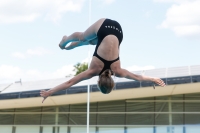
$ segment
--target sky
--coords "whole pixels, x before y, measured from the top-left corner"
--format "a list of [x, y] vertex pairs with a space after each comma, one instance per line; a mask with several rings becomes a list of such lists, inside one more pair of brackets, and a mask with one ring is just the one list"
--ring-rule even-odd
[[95, 46], [85, 46], [76, 48], [72, 50], [61, 50], [58, 45], [64, 35], [69, 35], [77, 31], [83, 32], [93, 23], [102, 18], [109, 18], [118, 21], [122, 27], [124, 36], [123, 41], [120, 46], [120, 54], [121, 66], [131, 71], [161, 68], [185, 66], [200, 65], [200, 55], [200, 1], [198, 0], [91, 0], [91, 13], [89, 6], [90, 0], [22, 0], [18, 1], [14, 0], [0, 0], [0, 83], [16, 82], [20, 79], [23, 81], [63, 78], [68, 75], [74, 74], [73, 67], [76, 63], [88, 61], [91, 57], [94, 51]]

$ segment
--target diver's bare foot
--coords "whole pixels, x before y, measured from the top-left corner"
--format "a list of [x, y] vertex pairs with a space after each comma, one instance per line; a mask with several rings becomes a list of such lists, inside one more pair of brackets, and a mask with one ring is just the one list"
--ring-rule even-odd
[[59, 46], [61, 49], [65, 49], [65, 45], [66, 47], [65, 43], [66, 45], [67, 36], [63, 36], [63, 37], [60, 43], [59, 42]]

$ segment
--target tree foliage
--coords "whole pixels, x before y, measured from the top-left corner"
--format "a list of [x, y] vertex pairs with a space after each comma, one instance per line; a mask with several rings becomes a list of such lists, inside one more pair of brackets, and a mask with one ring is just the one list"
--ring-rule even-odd
[[82, 63], [78, 63], [75, 65], [74, 66], [74, 70], [72, 70], [76, 72], [74, 76], [75, 76], [84, 71], [88, 69], [88, 63], [84, 63], [86, 62]]

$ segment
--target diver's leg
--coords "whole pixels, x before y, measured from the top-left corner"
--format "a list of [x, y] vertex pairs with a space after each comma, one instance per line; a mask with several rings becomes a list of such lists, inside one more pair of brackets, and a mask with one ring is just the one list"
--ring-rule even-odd
[[70, 42], [79, 41], [89, 41], [94, 39], [94, 37], [95, 39], [98, 31], [105, 19], [103, 18], [104, 19], [100, 19], [93, 24], [84, 32], [75, 32], [72, 34], [68, 36], [63, 36], [63, 37], [60, 43], [59, 42], [59, 47], [62, 49], [64, 49], [66, 45]]

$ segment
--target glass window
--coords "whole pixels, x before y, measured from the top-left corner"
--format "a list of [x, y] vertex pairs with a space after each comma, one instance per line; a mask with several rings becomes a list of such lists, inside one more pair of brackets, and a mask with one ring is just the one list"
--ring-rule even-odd
[[172, 108], [172, 112], [183, 112], [183, 102], [176, 102], [177, 100], [182, 101], [183, 99], [183, 95], [178, 95], [176, 96], [172, 96], [171, 100], [174, 100], [171, 102]]
[[87, 114], [86, 113], [84, 114], [70, 114], [69, 117], [69, 125], [86, 125], [87, 123]]
[[39, 114], [17, 114], [15, 115], [15, 119], [14, 123], [17, 125], [40, 125], [41, 117], [41, 115]]
[[126, 124], [129, 125], [154, 125], [154, 114], [127, 114], [126, 117]]
[[12, 133], [12, 126], [0, 126], [0, 131], [3, 133]]
[[169, 126], [171, 127], [167, 126], [158, 126], [160, 127], [156, 127], [156, 133], [185, 133], [183, 131], [183, 127], [181, 126]]
[[16, 126], [16, 130], [15, 133], [39, 133], [40, 127], [38, 126]]
[[[185, 112], [200, 112], [200, 102], [185, 102], [184, 106], [186, 107], [184, 108]], [[198, 94], [189, 94], [185, 95], [185, 100], [200, 100], [200, 93], [196, 93]], [[197, 117], [199, 117], [198, 114]]]
[[186, 133], [198, 133], [200, 130], [200, 126], [186, 126]]
[[98, 103], [98, 112], [125, 112], [125, 101], [124, 100], [122, 101], [114, 101], [102, 102]]
[[[183, 95], [173, 95], [175, 96], [171, 96], [171, 100], [173, 100], [171, 103], [172, 108], [172, 112], [184, 112], [183, 106], [184, 108], [184, 103], [182, 102], [174, 102], [177, 100], [182, 101], [183, 99]], [[172, 124], [175, 125], [183, 125], [184, 123], [184, 119], [183, 121], [184, 117], [184, 113], [180, 113], [182, 114], [172, 114]]]
[[70, 111], [69, 108], [70, 110], [70, 105], [66, 105], [62, 106], [59, 106], [59, 112], [69, 112]]
[[69, 123], [69, 114], [59, 114], [58, 119], [58, 124], [63, 125], [65, 125]]
[[[184, 133], [183, 130], [184, 127], [182, 126], [174, 126], [174, 133]], [[187, 133], [187, 132], [186, 131], [186, 133]]]
[[169, 125], [169, 114], [157, 114], [155, 120], [155, 125]]
[[96, 103], [90, 103], [90, 112], [97, 112], [98, 110], [97, 111], [98, 106], [97, 108], [98, 104], [99, 103], [94, 102]]
[[186, 103], [185, 104], [185, 112], [200, 112], [200, 102], [188, 102]]
[[56, 112], [56, 107], [58, 106], [50, 106], [46, 107], [42, 107], [42, 112]]
[[118, 127], [114, 128], [107, 128], [99, 127], [99, 132], [97, 133], [124, 133], [124, 128], [116, 128]]
[[153, 112], [154, 110], [154, 102], [128, 102], [127, 105], [127, 110], [126, 108], [127, 112]]
[[44, 126], [43, 128], [43, 132], [41, 133], [53, 133], [53, 127], [49, 126]]
[[[169, 104], [167, 100], [168, 100], [168, 97], [166, 96], [162, 97], [156, 97], [156, 100], [161, 100], [165, 101], [166, 99], [166, 102], [156, 102], [155, 105], [155, 112], [165, 112], [169, 112]], [[169, 125], [169, 115], [168, 113], [166, 114], [162, 114], [156, 113], [155, 116], [155, 125]]]
[[125, 123], [125, 114], [98, 114], [97, 123], [99, 125], [124, 125]]
[[155, 112], [169, 112], [169, 109], [168, 102], [156, 102], [155, 105]]
[[154, 112], [154, 104], [155, 106], [154, 102], [148, 102], [148, 100], [154, 100], [154, 98], [150, 97], [152, 98], [143, 98], [130, 100], [133, 102], [127, 102], [126, 105], [126, 111], [129, 112], [141, 112], [141, 114], [127, 114], [126, 117], [126, 124], [129, 125], [153, 125], [154, 123], [154, 114], [150, 113], [152, 114], [142, 114], [142, 112]]
[[[185, 94], [185, 100], [200, 100], [200, 93], [194, 93], [192, 94]], [[189, 88], [188, 87], [188, 89], [189, 89]]]
[[200, 114], [185, 114], [185, 124], [200, 124]]
[[68, 113], [70, 112], [69, 108], [70, 110], [70, 105], [66, 105], [62, 106], [59, 106], [59, 112], [66, 112], [66, 114], [58, 114], [58, 124], [63, 125], [65, 125], [69, 123], [69, 114]]
[[90, 114], [89, 119], [90, 117], [90, 122], [89, 120], [90, 125], [97, 125], [97, 119], [98, 115], [96, 114]]
[[[0, 114], [0, 125], [12, 125], [14, 121], [14, 114]], [[9, 113], [14, 112], [14, 109], [4, 109], [0, 110], [0, 112], [7, 113], [5, 112]]]
[[183, 122], [184, 114], [172, 114], [172, 125], [183, 125], [184, 123], [183, 124], [184, 120]]
[[14, 111], [17, 112], [41, 112], [42, 110], [42, 108], [40, 107], [36, 107], [32, 108], [18, 108]]
[[56, 115], [54, 114], [42, 114], [42, 125], [54, 125], [55, 123], [55, 119]]
[[0, 109], [0, 112], [14, 112], [16, 110], [12, 109]]
[[70, 112], [87, 112], [87, 104], [73, 104], [75, 105], [70, 105]]
[[14, 115], [12, 114], [0, 114], [0, 125], [12, 125], [14, 121]]
[[[87, 132], [87, 127], [71, 127], [70, 129], [70, 133], [83, 133]], [[96, 133], [96, 131], [95, 127], [91, 127], [90, 129], [89, 127], [89, 132], [92, 133]]]
[[40, 125], [41, 123], [41, 114], [34, 114], [35, 111], [36, 112], [40, 112], [42, 111], [41, 107], [37, 107], [33, 108], [19, 108], [14, 111], [17, 112], [23, 112], [21, 113], [26, 112], [24, 113], [29, 112], [27, 113], [32, 112], [33, 112], [33, 114], [16, 114], [15, 117], [15, 124], [20, 125]]
[[[130, 129], [128, 126], [127, 131], [127, 133], [155, 133], [153, 131], [153, 127], [145, 127], [137, 128], [139, 127], [135, 128], [130, 127]], [[159, 133], [159, 132], [158, 131], [158, 133]]]
[[[170, 128], [166, 126], [160, 126], [156, 127], [156, 133], [171, 133], [171, 130], [174, 131], [171, 129], [170, 131]], [[174, 132], [172, 132], [172, 133], [173, 133]]]
[[179, 94], [181, 95], [172, 95], [171, 98], [173, 100], [183, 100], [183, 94]]
[[[175, 125], [183, 125], [184, 123], [183, 124], [184, 119], [183, 121], [184, 115], [184, 113], [179, 113], [181, 114], [172, 114], [172, 124]], [[172, 107], [172, 112], [184, 112], [183, 107], [183, 102], [173, 102], [171, 103]]]
[[68, 127], [62, 126], [60, 127], [59, 128], [59, 133], [68, 133]]

